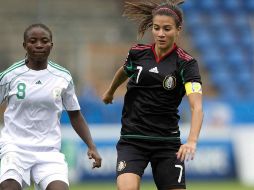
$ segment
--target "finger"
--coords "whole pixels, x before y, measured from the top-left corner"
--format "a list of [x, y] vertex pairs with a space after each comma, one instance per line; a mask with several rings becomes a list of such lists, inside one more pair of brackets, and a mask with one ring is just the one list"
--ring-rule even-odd
[[190, 149], [187, 149], [186, 154], [185, 160], [188, 161], [192, 159], [192, 154]]
[[186, 157], [186, 149], [183, 149], [180, 160], [181, 160], [182, 163], [185, 159]]
[[91, 168], [95, 169], [93, 168], [97, 168], [101, 167], [101, 162], [100, 161], [97, 161], [93, 162], [93, 167]]
[[176, 154], [177, 154], [177, 159], [180, 159], [182, 155], [182, 148], [180, 148]]
[[112, 104], [112, 100], [105, 100], [104, 103], [107, 104]]
[[191, 153], [191, 160], [193, 160], [195, 156], [195, 150], [192, 150]]
[[90, 152], [87, 153], [89, 159], [92, 159], [92, 153]]
[[103, 100], [104, 103], [107, 104], [108, 104], [108, 101], [107, 100]]

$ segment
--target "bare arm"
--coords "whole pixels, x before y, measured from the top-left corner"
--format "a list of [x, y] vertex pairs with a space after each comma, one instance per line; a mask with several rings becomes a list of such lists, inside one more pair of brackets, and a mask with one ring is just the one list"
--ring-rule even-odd
[[202, 102], [202, 94], [197, 93], [193, 93], [188, 95], [188, 99], [190, 104], [191, 110], [191, 126], [189, 134], [187, 141], [187, 143], [182, 145], [177, 153], [177, 158], [183, 160], [194, 159], [194, 156], [196, 151], [196, 147], [198, 139], [202, 124], [203, 119]]
[[93, 141], [91, 136], [90, 131], [86, 122], [84, 118], [79, 110], [75, 110], [77, 111], [68, 111], [68, 113], [71, 123], [73, 127], [76, 132], [80, 137], [87, 145], [88, 146], [88, 150], [87, 154], [89, 158], [90, 159], [94, 159], [93, 165], [92, 168], [98, 167], [97, 168], [101, 167], [101, 162], [102, 160], [99, 154]]
[[109, 104], [110, 103], [112, 104], [114, 94], [118, 87], [127, 80], [128, 77], [127, 76], [125, 72], [124, 73], [124, 68], [122, 67], [120, 68], [119, 68], [114, 77], [109, 87], [103, 95], [102, 99], [105, 104]]

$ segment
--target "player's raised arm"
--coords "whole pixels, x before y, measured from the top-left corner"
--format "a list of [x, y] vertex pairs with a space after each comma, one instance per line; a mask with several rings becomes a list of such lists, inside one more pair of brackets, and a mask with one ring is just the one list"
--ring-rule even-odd
[[112, 104], [114, 94], [117, 89], [121, 84], [125, 82], [128, 77], [125, 72], [123, 67], [119, 68], [114, 77], [109, 87], [104, 94], [103, 93], [102, 99], [105, 104], [110, 104], [108, 103]]

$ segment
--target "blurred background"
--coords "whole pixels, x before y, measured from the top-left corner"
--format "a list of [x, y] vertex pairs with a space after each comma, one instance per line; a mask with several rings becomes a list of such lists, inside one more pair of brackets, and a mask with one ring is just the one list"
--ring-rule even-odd
[[[83, 113], [90, 127], [93, 136], [103, 159], [103, 167], [98, 170], [91, 170], [90, 162], [85, 155], [86, 147], [73, 132], [65, 111], [61, 119], [63, 126], [63, 139], [62, 150], [65, 154], [70, 168], [70, 179], [72, 184], [79, 184], [99, 180], [113, 182], [116, 157], [115, 145], [119, 137], [120, 122], [125, 85], [121, 86], [116, 93], [114, 104], [105, 106], [101, 100], [101, 96], [108, 86], [117, 69], [123, 65], [128, 52], [131, 46], [137, 43], [152, 43], [151, 36], [148, 31], [142, 40], [137, 40], [137, 25], [122, 17], [124, 0], [0, 0], [0, 71], [3, 71], [13, 63], [24, 58], [25, 52], [22, 46], [24, 30], [32, 23], [44, 23], [52, 30], [54, 47], [50, 56], [51, 60], [67, 68], [72, 74]], [[212, 189], [226, 189], [227, 184], [222, 187], [221, 182], [228, 182], [238, 189], [254, 189], [254, 73], [254, 0], [186, 0], [182, 6], [185, 18], [183, 30], [178, 44], [198, 60], [203, 83], [204, 107], [205, 118], [195, 161], [187, 162], [187, 178], [190, 182], [197, 183], [213, 180], [213, 184], [221, 184], [217, 187]], [[190, 117], [188, 103], [185, 97], [180, 108], [182, 137], [184, 142], [188, 133]], [[144, 176], [148, 181], [152, 179], [149, 167]], [[3, 105], [0, 112], [4, 111]], [[190, 185], [190, 189], [196, 189]]]

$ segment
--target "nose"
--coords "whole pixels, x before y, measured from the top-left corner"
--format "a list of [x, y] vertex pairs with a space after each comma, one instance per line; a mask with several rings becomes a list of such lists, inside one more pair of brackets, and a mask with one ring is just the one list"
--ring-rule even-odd
[[161, 28], [158, 32], [158, 36], [160, 37], [164, 37], [165, 35], [163, 30]]
[[43, 43], [39, 41], [38, 40], [35, 46], [37, 48], [42, 48], [43, 47]]

